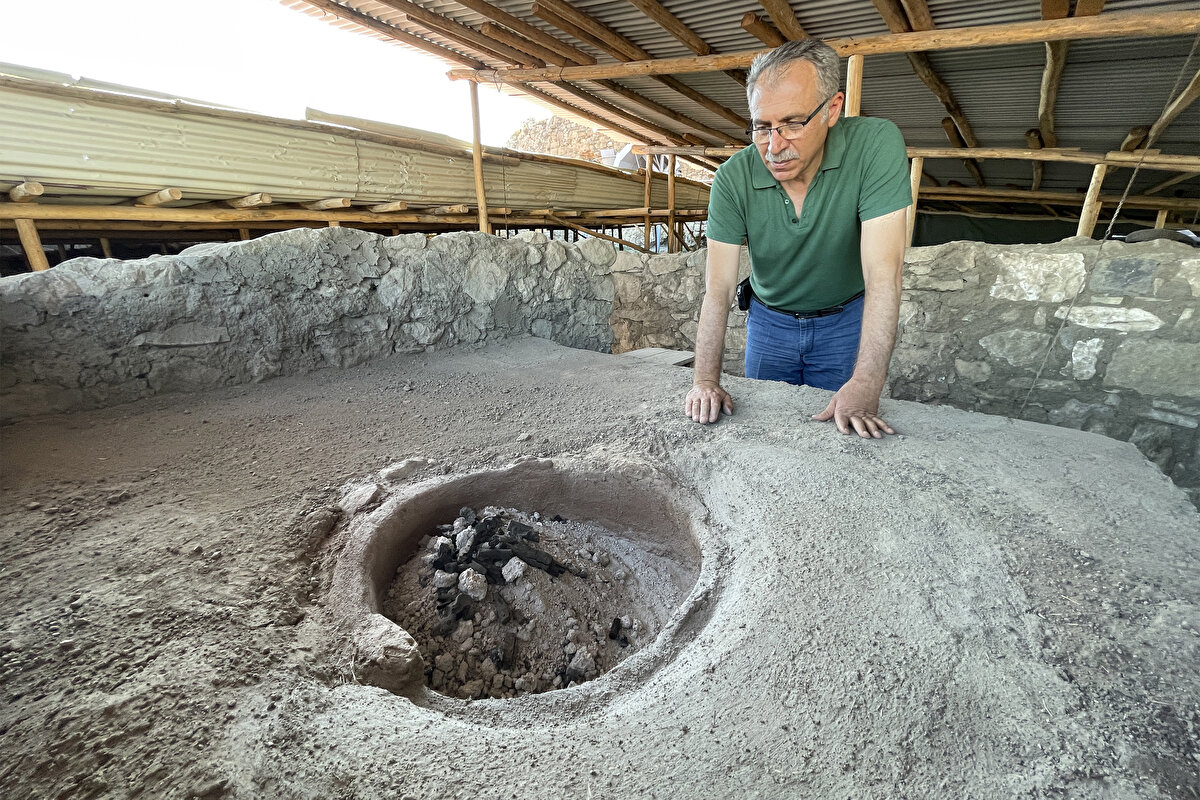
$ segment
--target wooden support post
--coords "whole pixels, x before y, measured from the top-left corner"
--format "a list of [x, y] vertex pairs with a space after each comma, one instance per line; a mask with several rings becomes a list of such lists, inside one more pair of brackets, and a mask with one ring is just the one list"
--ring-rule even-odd
[[911, 247], [912, 245], [916, 222], [919, 192], [924, 160], [922, 157], [913, 157], [911, 161], [910, 176], [910, 182], [912, 197], [912, 204], [908, 207], [907, 220], [907, 229], [906, 246]]
[[1154, 229], [1161, 229], [1165, 228], [1169, 213], [1168, 209], [1160, 209], [1157, 213]]
[[1081, 236], [1091, 237], [1101, 209], [1101, 187], [1107, 171], [1107, 164], [1098, 164], [1093, 168], [1093, 173], [1083, 206], [1076, 235]]
[[675, 230], [676, 213], [676, 156], [672, 155], [668, 157], [668, 219], [667, 223], [668, 229], [668, 252], [673, 253], [678, 252], [679, 248]]
[[483, 169], [480, 124], [480, 115], [477, 82], [471, 82], [470, 94], [472, 121], [473, 147], [472, 151], [479, 225], [479, 231], [489, 235], [492, 231], [488, 216]]
[[239, 238], [243, 241], [247, 241], [251, 239], [250, 230], [247, 228], [239, 228]]
[[651, 200], [653, 167], [654, 155], [647, 155], [644, 189], [644, 206], [648, 209], [644, 219], [644, 244], [649, 250], [650, 246], [651, 226], [651, 218], [649, 212], [651, 205]]
[[272, 202], [272, 197], [267, 193], [256, 193], [242, 197], [227, 200], [223, 203], [232, 208], [238, 209], [247, 208], [253, 208], [265, 205], [270, 205]]
[[102, 253], [105, 259], [113, 259], [113, 252], [111, 248], [111, 244], [109, 239], [105, 237], [100, 237], [99, 241]]
[[18, 234], [31, 268], [34, 271], [43, 271], [49, 269], [49, 264], [33, 219], [14, 219]]
[[13, 202], [31, 202], [42, 195], [44, 191], [43, 185], [37, 182], [24, 182], [12, 188], [8, 193], [9, 199]]
[[327, 223], [327, 227], [334, 228], [340, 227], [341, 223], [336, 220], [329, 220]]
[[845, 112], [845, 117], [856, 117], [860, 115], [861, 105], [863, 58], [862, 54], [854, 54], [849, 57], [847, 65], [847, 82]]

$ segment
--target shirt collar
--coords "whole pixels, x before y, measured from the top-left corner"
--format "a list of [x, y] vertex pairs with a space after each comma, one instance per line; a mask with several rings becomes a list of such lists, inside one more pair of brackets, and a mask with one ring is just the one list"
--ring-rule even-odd
[[[828, 131], [821, 163], [819, 170], [823, 171], [840, 167], [846, 147], [845, 138], [840, 120]], [[778, 182], [770, 173], [757, 150], [751, 145], [754, 150], [753, 164], [751, 170], [752, 186], [756, 189], [763, 189], [778, 186]]]

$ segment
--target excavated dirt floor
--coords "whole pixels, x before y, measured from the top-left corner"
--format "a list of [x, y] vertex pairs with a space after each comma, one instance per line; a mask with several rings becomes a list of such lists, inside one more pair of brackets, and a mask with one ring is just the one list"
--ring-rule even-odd
[[[4, 428], [0, 488], [0, 784], [5, 798], [1058, 798], [1200, 798], [1200, 514], [1133, 446], [1075, 431], [908, 403], [884, 402], [901, 436], [863, 443], [807, 418], [826, 404], [827, 392], [734, 379], [737, 414], [707, 428], [690, 423], [679, 410], [690, 373], [526, 339], [474, 352], [433, 353], [190, 396], [166, 396], [111, 409], [26, 421]], [[417, 682], [395, 693], [379, 687], [337, 621], [330, 586], [357, 520], [392, 494], [532, 458], [658, 485], [701, 514], [699, 576], [657, 637], [608, 671], [571, 688], [471, 701], [447, 697]], [[379, 498], [354, 493], [365, 482], [381, 486]], [[549, 510], [505, 502], [524, 514]]]

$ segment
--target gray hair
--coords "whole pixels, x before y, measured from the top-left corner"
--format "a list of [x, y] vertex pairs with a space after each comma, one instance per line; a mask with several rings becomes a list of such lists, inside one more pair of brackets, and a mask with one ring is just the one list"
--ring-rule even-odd
[[756, 56], [751, 64], [746, 83], [748, 101], [750, 101], [759, 80], [765, 77], [768, 81], [793, 62], [804, 61], [811, 63], [816, 68], [818, 88], [823, 99], [836, 93], [840, 87], [840, 62], [836, 51], [830, 46], [819, 39], [807, 38], [799, 40], [789, 41], [774, 49]]

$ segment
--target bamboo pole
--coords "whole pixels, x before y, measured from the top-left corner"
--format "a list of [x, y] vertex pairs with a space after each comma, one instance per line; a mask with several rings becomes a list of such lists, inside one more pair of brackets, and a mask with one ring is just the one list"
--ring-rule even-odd
[[1094, 167], [1092, 178], [1085, 198], [1077, 231], [1077, 236], [1084, 236], [1091, 237], [1102, 206], [1101, 195], [1102, 184], [1107, 170], [1106, 164], [1098, 164]]
[[847, 69], [847, 83], [845, 113], [845, 117], [856, 117], [860, 115], [861, 107], [863, 56], [859, 54], [853, 54], [848, 58]]
[[486, 193], [483, 169], [479, 99], [478, 94], [478, 84], [470, 83], [470, 98], [472, 122], [472, 149], [475, 189], [478, 210], [479, 230], [483, 233], [488, 234], [492, 233], [487, 207]]
[[[1162, 12], [1127, 11], [1058, 20], [1035, 20], [997, 25], [973, 26], [864, 37], [835, 38], [826, 41], [841, 55], [926, 52], [1054, 41], [1179, 36], [1200, 32], [1200, 12], [1186, 10]], [[450, 79], [488, 82], [539, 81], [563, 80], [570, 81], [628, 77], [638, 75], [674, 75], [748, 67], [759, 51], [744, 51], [739, 53], [643, 60], [614, 64], [547, 69], [449, 70]]]
[[667, 177], [668, 199], [668, 252], [673, 253], [678, 252], [679, 244], [675, 228], [676, 218], [676, 192], [675, 175], [677, 163], [675, 154], [668, 157], [668, 173]]
[[9, 190], [8, 195], [10, 200], [17, 203], [24, 202], [32, 202], [42, 195], [44, 191], [43, 185], [37, 182], [23, 182]]
[[912, 204], [908, 207], [907, 220], [907, 233], [906, 240], [907, 248], [912, 246], [917, 214], [918, 200], [923, 167], [924, 159], [918, 156], [911, 159], [910, 174], [910, 183], [912, 198]]
[[34, 220], [16, 217], [15, 222], [19, 237], [32, 271], [44, 271], [49, 269], [49, 264], [38, 233]]

